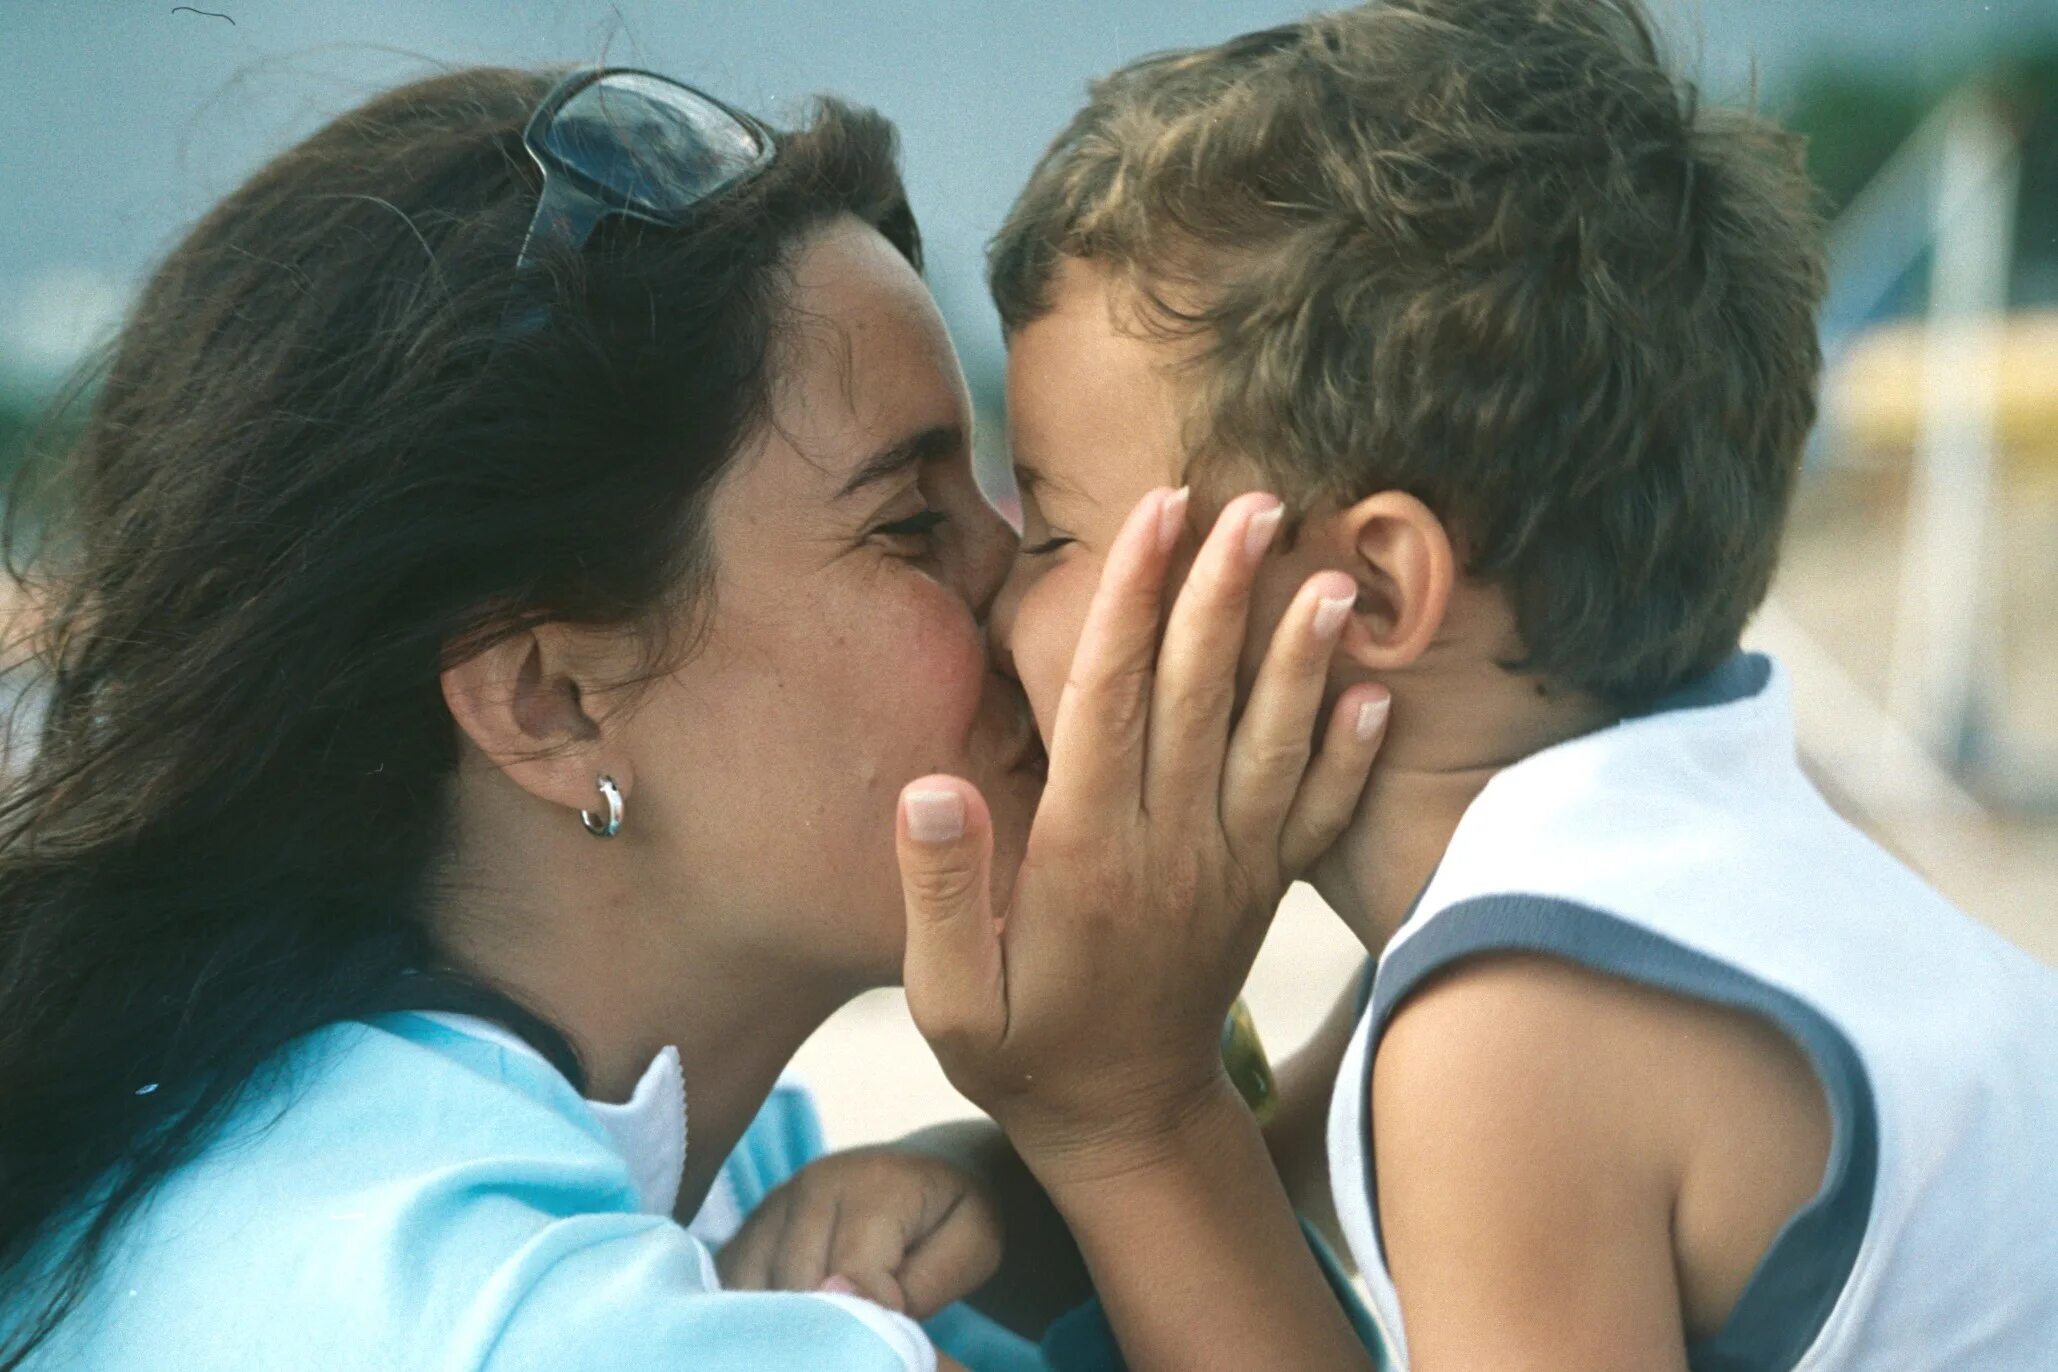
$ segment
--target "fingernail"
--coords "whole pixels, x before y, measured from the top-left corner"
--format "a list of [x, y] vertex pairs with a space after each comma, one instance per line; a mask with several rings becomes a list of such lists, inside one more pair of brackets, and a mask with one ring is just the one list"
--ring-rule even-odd
[[1390, 697], [1382, 696], [1362, 702], [1358, 709], [1355, 727], [1357, 739], [1361, 742], [1367, 742], [1380, 732], [1390, 711]]
[[953, 790], [917, 790], [908, 792], [905, 797], [908, 833], [915, 842], [934, 844], [954, 842], [964, 833], [965, 816], [963, 796]]
[[1338, 636], [1355, 604], [1355, 595], [1319, 598], [1313, 619], [1313, 628], [1318, 637], [1328, 638]]
[[839, 1275], [831, 1275], [817, 1288], [818, 1292], [847, 1295], [857, 1295], [859, 1288], [846, 1277]]
[[1163, 499], [1160, 511], [1159, 539], [1161, 551], [1168, 551], [1176, 545], [1183, 531], [1190, 492], [1190, 487], [1181, 487]]
[[1245, 551], [1248, 559], [1255, 562], [1263, 557], [1281, 523], [1283, 516], [1283, 505], [1276, 505], [1251, 516], [1246, 526]]

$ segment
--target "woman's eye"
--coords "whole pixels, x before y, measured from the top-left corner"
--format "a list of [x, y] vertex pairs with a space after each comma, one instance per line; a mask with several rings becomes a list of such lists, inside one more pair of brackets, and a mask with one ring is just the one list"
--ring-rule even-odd
[[1034, 545], [1021, 547], [1020, 552], [1022, 556], [1037, 556], [1046, 555], [1076, 541], [1071, 537], [1059, 535]]
[[948, 521], [948, 515], [939, 510], [929, 509], [907, 518], [880, 525], [874, 529], [873, 533], [890, 537], [920, 539], [926, 542], [931, 539], [937, 528]]

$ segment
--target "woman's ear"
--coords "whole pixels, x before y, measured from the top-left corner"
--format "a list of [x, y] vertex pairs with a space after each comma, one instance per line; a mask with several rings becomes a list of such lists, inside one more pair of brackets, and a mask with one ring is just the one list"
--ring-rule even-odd
[[1406, 667], [1420, 658], [1443, 628], [1456, 580], [1456, 554], [1443, 522], [1418, 498], [1390, 489], [1367, 497], [1333, 516], [1332, 527], [1360, 589], [1354, 627], [1346, 632], [1339, 649], [1356, 664], [1378, 673]]
[[443, 696], [458, 729], [494, 768], [541, 801], [575, 809], [593, 806], [597, 776], [610, 774], [626, 795], [630, 784], [627, 760], [603, 748], [603, 731], [593, 705], [599, 694], [576, 665], [578, 657], [568, 629], [547, 623], [517, 633], [446, 669], [439, 678]]

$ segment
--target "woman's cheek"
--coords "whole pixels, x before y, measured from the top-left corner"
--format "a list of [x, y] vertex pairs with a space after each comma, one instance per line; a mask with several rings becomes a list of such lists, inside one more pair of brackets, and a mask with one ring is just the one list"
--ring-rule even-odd
[[[911, 685], [924, 695], [928, 726], [949, 723], [953, 737], [969, 728], [978, 714], [988, 675], [988, 657], [979, 625], [964, 601], [939, 584], [928, 583], [917, 605], [914, 622], [902, 640], [906, 646], [896, 660], [882, 664], [898, 684]], [[891, 688], [881, 698], [894, 698]]]

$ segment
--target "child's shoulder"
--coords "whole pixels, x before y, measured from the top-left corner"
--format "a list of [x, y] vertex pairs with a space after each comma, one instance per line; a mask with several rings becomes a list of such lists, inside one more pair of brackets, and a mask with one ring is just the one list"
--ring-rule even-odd
[[[1802, 1051], [1766, 1020], [1540, 955], [1519, 953], [1471, 957], [1430, 980], [1396, 1008], [1378, 1045], [1369, 1087], [1382, 1221], [1397, 1277], [1411, 1261], [1505, 1264], [1515, 1252], [1561, 1276], [1568, 1253], [1610, 1268], [1653, 1262], [1680, 1275], [1676, 1301], [1693, 1337], [1718, 1329], [1779, 1229], [1821, 1186], [1832, 1127], [1821, 1089]], [[1620, 1291], [1627, 1273], [1594, 1273], [1598, 1284]]]

